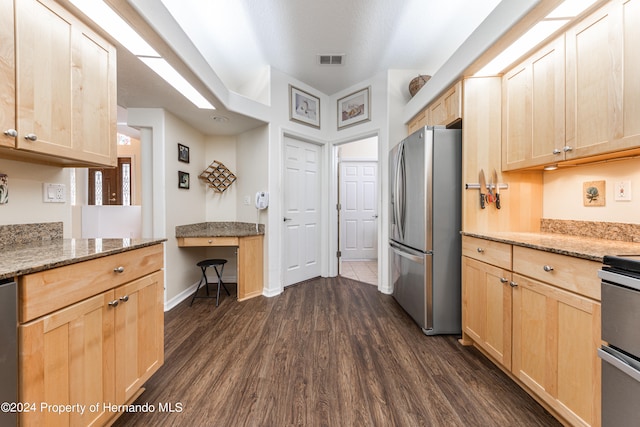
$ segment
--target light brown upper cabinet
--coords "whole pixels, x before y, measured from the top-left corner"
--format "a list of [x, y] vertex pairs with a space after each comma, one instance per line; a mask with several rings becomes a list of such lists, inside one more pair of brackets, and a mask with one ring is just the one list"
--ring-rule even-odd
[[447, 90], [438, 98], [418, 113], [407, 125], [408, 130], [408, 134], [411, 134], [419, 128], [426, 126], [440, 125], [447, 126], [456, 122], [462, 118], [462, 81], [459, 81]]
[[14, 40], [13, 2], [9, 1], [2, 1], [0, 4], [0, 146], [6, 146], [13, 147], [15, 143], [15, 80], [14, 65], [15, 61]]
[[543, 48], [528, 59], [508, 72], [503, 78], [502, 170], [510, 170], [524, 168], [564, 160], [565, 134], [564, 112], [565, 104], [564, 92], [565, 66], [564, 37], [561, 37]]
[[567, 144], [573, 148], [566, 158], [579, 158], [633, 148], [640, 146], [640, 84], [638, 77], [640, 70], [640, 59], [637, 54], [640, 48], [640, 0], [614, 0], [567, 32]]
[[625, 150], [640, 148], [640, 79], [640, 58], [637, 54], [640, 49], [640, 0], [613, 0], [571, 28], [563, 35], [509, 71], [503, 78], [503, 121], [502, 162], [503, 170], [531, 168], [564, 161], [585, 161], [623, 156]]
[[[47, 161], [71, 166], [96, 165], [114, 166], [116, 162], [116, 52], [114, 47], [100, 37], [53, 0], [22, 0], [15, 3], [15, 62], [10, 64], [15, 67], [15, 106], [16, 116], [13, 127], [17, 132], [12, 142], [7, 143], [5, 135], [2, 143], [18, 150], [3, 153], [20, 157], [31, 156], [34, 161]], [[2, 88], [2, 97], [12, 97], [6, 86]], [[9, 7], [11, 2], [3, 1], [3, 8]], [[3, 36], [3, 56], [5, 47], [5, 37]], [[1, 32], [7, 30], [3, 24]]]

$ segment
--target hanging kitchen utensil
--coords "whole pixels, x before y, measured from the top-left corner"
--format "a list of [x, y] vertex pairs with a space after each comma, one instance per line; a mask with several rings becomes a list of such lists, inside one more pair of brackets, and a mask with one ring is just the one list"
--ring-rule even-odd
[[493, 175], [493, 179], [495, 182], [495, 205], [497, 209], [501, 209], [499, 187], [497, 175], [497, 172], [494, 168]]
[[487, 187], [483, 169], [481, 169], [479, 173], [480, 191], [480, 207], [485, 210], [485, 192]]

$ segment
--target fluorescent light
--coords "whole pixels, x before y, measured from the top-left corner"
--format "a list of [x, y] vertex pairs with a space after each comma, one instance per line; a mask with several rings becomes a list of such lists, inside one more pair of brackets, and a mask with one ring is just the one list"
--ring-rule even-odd
[[529, 51], [567, 23], [569, 20], [562, 20], [540, 21], [532, 28], [496, 57], [484, 67], [475, 74], [475, 76], [485, 76], [496, 75], [502, 71], [508, 66], [525, 53]]
[[595, 3], [598, 0], [566, 0], [544, 18], [546, 19], [569, 18], [575, 17], [579, 15]]
[[126, 22], [101, 0], [70, 0], [70, 2], [85, 14], [89, 18], [97, 24], [120, 43], [128, 50], [136, 56], [160, 56], [152, 47], [129, 26]]
[[123, 46], [142, 61], [195, 105], [202, 109], [216, 109], [174, 69], [140, 36], [118, 15], [105, 3], [101, 0], [68, 0]]
[[210, 103], [173, 68], [162, 58], [153, 57], [138, 57], [142, 61], [167, 82], [173, 86], [177, 90], [199, 108], [204, 109], [216, 109]]

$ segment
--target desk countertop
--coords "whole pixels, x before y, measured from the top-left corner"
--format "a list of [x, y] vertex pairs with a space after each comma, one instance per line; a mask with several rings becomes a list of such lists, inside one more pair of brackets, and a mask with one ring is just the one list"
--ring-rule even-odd
[[265, 231], [265, 225], [260, 223], [256, 233], [256, 223], [232, 222], [204, 222], [193, 224], [176, 226], [175, 231], [177, 238], [192, 237], [242, 237], [260, 235], [264, 235]]

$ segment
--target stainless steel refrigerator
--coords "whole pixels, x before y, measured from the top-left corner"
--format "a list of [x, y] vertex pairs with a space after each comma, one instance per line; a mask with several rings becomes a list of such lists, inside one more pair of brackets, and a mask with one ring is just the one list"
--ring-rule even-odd
[[461, 279], [460, 275], [461, 251], [461, 130], [437, 126], [421, 128], [394, 147], [390, 153], [390, 271], [394, 297], [427, 335], [446, 334], [457, 334], [461, 332]]

